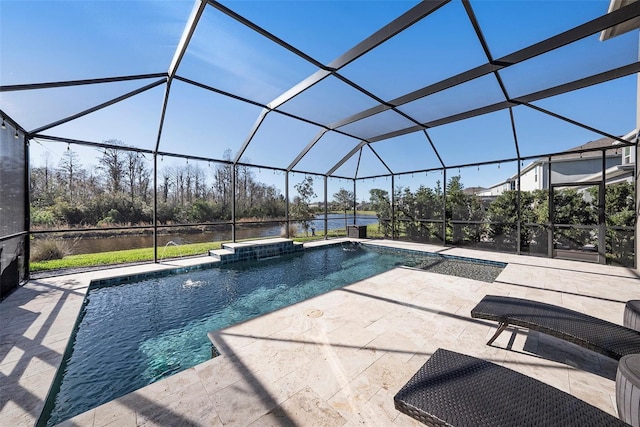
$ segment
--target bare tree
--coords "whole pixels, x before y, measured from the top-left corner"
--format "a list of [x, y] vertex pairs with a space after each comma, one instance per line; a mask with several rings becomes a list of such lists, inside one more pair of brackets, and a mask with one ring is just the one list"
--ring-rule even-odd
[[206, 196], [206, 188], [205, 175], [203, 169], [199, 165], [195, 165], [193, 168], [194, 192], [194, 197], [197, 199], [204, 199]]
[[71, 203], [74, 199], [75, 188], [74, 179], [76, 179], [81, 167], [78, 154], [74, 151], [68, 148], [63, 154], [59, 163], [59, 173], [66, 184], [68, 199]]
[[192, 198], [193, 194], [192, 187], [193, 169], [191, 165], [187, 164], [184, 168], [184, 182], [186, 195], [186, 199], [187, 203], [192, 203]]
[[[233, 165], [226, 163], [218, 165], [215, 169], [214, 178], [214, 188], [216, 195], [216, 200], [225, 207], [230, 206], [233, 195], [232, 183]], [[224, 153], [224, 160], [231, 161], [231, 150], [227, 149]]]
[[162, 202], [167, 203], [169, 196], [169, 191], [171, 184], [172, 175], [171, 168], [166, 167], [161, 170], [161, 180], [162, 182], [161, 186], [162, 190]]
[[125, 163], [125, 177], [127, 181], [130, 197], [132, 203], [134, 202], [135, 196], [136, 185], [138, 181], [138, 173], [140, 172], [140, 168], [139, 164], [141, 163], [140, 154], [137, 152], [129, 151], [125, 153], [124, 165]]
[[[98, 158], [99, 164], [99, 168], [104, 172], [107, 186], [112, 193], [117, 193], [122, 191], [122, 178], [125, 174], [126, 157], [125, 152], [116, 148], [105, 148], [102, 155]], [[111, 145], [124, 146], [123, 142], [118, 140], [109, 140], [104, 142]]]
[[184, 170], [180, 167], [175, 167], [173, 176], [175, 181], [175, 202], [180, 204], [180, 205], [184, 204]]
[[44, 167], [44, 191], [47, 192], [49, 191], [49, 185], [50, 165], [50, 161], [51, 153], [48, 151], [46, 151], [43, 156], [45, 164]]
[[151, 180], [150, 176], [151, 172], [148, 168], [144, 161], [144, 155], [143, 158], [138, 162], [137, 167], [138, 190], [140, 196], [145, 204], [148, 200], [149, 190], [149, 185]]

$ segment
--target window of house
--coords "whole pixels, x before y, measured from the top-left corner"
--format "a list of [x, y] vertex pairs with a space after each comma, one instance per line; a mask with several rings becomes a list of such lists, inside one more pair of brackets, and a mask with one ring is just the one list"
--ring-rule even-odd
[[631, 147], [624, 147], [623, 150], [623, 158], [622, 162], [623, 164], [627, 164], [631, 163]]

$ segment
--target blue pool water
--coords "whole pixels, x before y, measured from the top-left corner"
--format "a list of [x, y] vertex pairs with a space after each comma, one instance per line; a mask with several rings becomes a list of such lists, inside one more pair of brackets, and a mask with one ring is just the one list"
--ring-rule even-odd
[[419, 267], [430, 257], [418, 253], [380, 250], [354, 243], [323, 248], [263, 261], [240, 263], [107, 287], [90, 288], [73, 343], [73, 350], [67, 358], [60, 387], [54, 399], [47, 425], [53, 425], [99, 405], [211, 358], [211, 344], [207, 337], [209, 331], [220, 329], [386, 271], [400, 265]]

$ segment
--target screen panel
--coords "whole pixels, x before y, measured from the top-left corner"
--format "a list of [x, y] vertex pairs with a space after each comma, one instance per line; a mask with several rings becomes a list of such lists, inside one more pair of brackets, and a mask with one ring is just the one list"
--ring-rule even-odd
[[30, 169], [31, 229], [38, 231], [56, 229], [65, 229], [138, 226], [151, 225], [153, 216], [153, 158], [149, 153], [145, 154], [129, 149], [122, 141], [109, 140], [110, 147], [100, 148], [36, 139], [30, 143], [31, 171]]
[[391, 207], [391, 196], [392, 192], [391, 181], [389, 177], [378, 178], [362, 179], [356, 180], [356, 198], [359, 207], [357, 219], [358, 223], [367, 225], [367, 238], [392, 238]]
[[311, 172], [323, 174], [326, 173], [354, 148], [359, 144], [359, 140], [333, 132], [327, 132], [316, 143], [294, 168], [295, 171]]
[[[2, 92], [3, 109], [27, 130], [32, 131], [60, 120], [67, 118], [91, 108], [142, 88], [159, 80], [160, 79], [146, 79], [137, 81], [128, 81], [77, 86]], [[125, 114], [110, 117], [112, 126], [127, 126], [132, 117]], [[145, 112], [145, 114], [155, 114], [162, 105], [151, 103], [145, 108], [154, 110]], [[148, 92], [163, 92], [157, 87], [141, 94], [145, 100], [149, 100]], [[130, 98], [124, 105], [136, 105], [140, 108], [139, 99]], [[111, 106], [110, 111], [116, 111], [120, 108], [116, 104]], [[72, 130], [84, 130], [79, 125]], [[79, 135], [74, 139], [80, 139]], [[142, 114], [139, 110], [137, 114]]]
[[225, 159], [226, 152], [230, 151], [230, 157], [234, 157], [250, 133], [253, 126], [260, 115], [262, 108], [207, 90], [179, 81], [175, 81], [172, 86], [159, 147], [160, 151], [204, 157], [219, 160]]
[[407, 10], [415, 5], [416, 1], [389, 2], [369, 1], [347, 2], [296, 2], [275, 0], [267, 2], [261, 1], [225, 1], [220, 2], [228, 7], [246, 17], [277, 36], [286, 40], [294, 46], [321, 62], [327, 64]]
[[286, 168], [319, 132], [321, 128], [276, 112], [270, 112], [265, 118], [250, 142], [243, 155], [243, 161], [258, 165]]
[[212, 7], [206, 7], [178, 70], [179, 75], [265, 105], [308, 76], [318, 70], [308, 62]]
[[518, 1], [510, 2], [476, 1], [471, 3], [475, 14], [493, 56], [496, 59], [563, 32], [606, 13], [609, 5], [609, 0], [598, 0], [585, 2], [561, 1]]
[[371, 145], [365, 145], [362, 149], [357, 168], [356, 174], [358, 178], [362, 177], [382, 175], [390, 173], [388, 168], [378, 155], [371, 149]]
[[289, 238], [298, 238], [306, 240], [323, 238], [325, 234], [325, 210], [324, 177], [316, 175], [297, 173], [289, 173]]
[[599, 34], [594, 35], [498, 71], [511, 98], [516, 98], [570, 82], [632, 64], [638, 62], [638, 37], [636, 32], [629, 32], [603, 42], [599, 40]]
[[377, 105], [376, 101], [333, 76], [329, 76], [307, 89], [282, 105], [277, 109], [326, 125]]
[[371, 144], [371, 147], [375, 150], [394, 173], [440, 168], [441, 164], [437, 156], [424, 133], [422, 132], [415, 132], [397, 137], [384, 140]]
[[565, 151], [602, 138], [602, 135], [588, 130], [525, 106], [518, 106], [513, 108], [514, 120], [518, 137], [518, 146], [522, 157], [537, 156]]
[[445, 5], [394, 37], [344, 68], [341, 73], [387, 101], [488, 62], [461, 2], [450, 2]]
[[384, 134], [386, 134], [394, 131], [411, 127], [416, 124], [393, 110], [387, 110], [382, 112], [351, 123], [341, 127], [338, 129], [349, 134], [365, 140]]
[[479, 108], [495, 104], [506, 100], [495, 77], [490, 74], [452, 87], [403, 105], [398, 108], [421, 123], [428, 123], [440, 119]]
[[462, 165], [488, 161], [503, 160], [517, 157], [517, 155], [511, 123], [508, 110], [503, 110], [482, 115], [432, 128], [428, 130], [430, 136], [445, 165], [450, 166]]
[[[26, 200], [28, 193], [25, 187], [25, 157], [27, 153], [25, 149], [24, 135], [3, 120], [3, 129], [0, 129], [0, 200], [2, 200], [2, 213], [0, 217], [0, 237], [7, 237], [26, 231]], [[0, 298], [4, 297], [24, 279], [25, 242], [26, 236], [16, 236], [16, 237], [0, 241]]]
[[[635, 128], [635, 123], [637, 106], [638, 80], [636, 75], [631, 75], [600, 84], [592, 86], [533, 102], [532, 104], [580, 123], [616, 136], [622, 136]], [[584, 108], [590, 105], [594, 108]]]
[[166, 86], [162, 85], [74, 120], [52, 128], [42, 133], [49, 135], [92, 142], [102, 142], [110, 140], [118, 140], [127, 145], [148, 150], [155, 149], [160, 124], [161, 110]]
[[[83, 2], [71, 1], [37, 2], [7, 1], [2, 4], [2, 24], [0, 31], [3, 49], [0, 53], [0, 85], [60, 81], [166, 72], [193, 6], [193, 2], [126, 1], [120, 2]], [[30, 64], [27, 66], [20, 66], [16, 64]]]

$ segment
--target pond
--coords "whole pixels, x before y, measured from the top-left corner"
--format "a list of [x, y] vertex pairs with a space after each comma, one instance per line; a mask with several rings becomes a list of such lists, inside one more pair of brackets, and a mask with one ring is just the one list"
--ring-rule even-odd
[[[153, 247], [153, 235], [149, 234], [128, 235], [111, 235], [104, 237], [79, 238], [69, 244], [71, 254], [78, 254], [95, 253], [149, 247]], [[160, 247], [172, 242], [179, 245], [184, 244], [231, 240], [231, 225], [222, 225], [213, 230], [196, 233], [164, 234], [160, 235], [158, 241]], [[246, 225], [238, 224], [236, 228], [236, 240], [280, 236], [282, 229], [282, 225], [278, 223], [269, 223], [264, 225], [256, 224]], [[341, 214], [329, 214], [327, 220], [327, 230], [340, 229], [345, 229], [345, 216]], [[376, 215], [362, 215], [358, 214], [355, 221], [359, 225], [368, 225], [378, 222]], [[312, 223], [315, 228], [316, 234], [322, 234], [324, 230], [324, 215], [318, 215]], [[353, 215], [347, 215], [347, 224], [353, 224]], [[299, 227], [298, 235], [305, 232]]]

